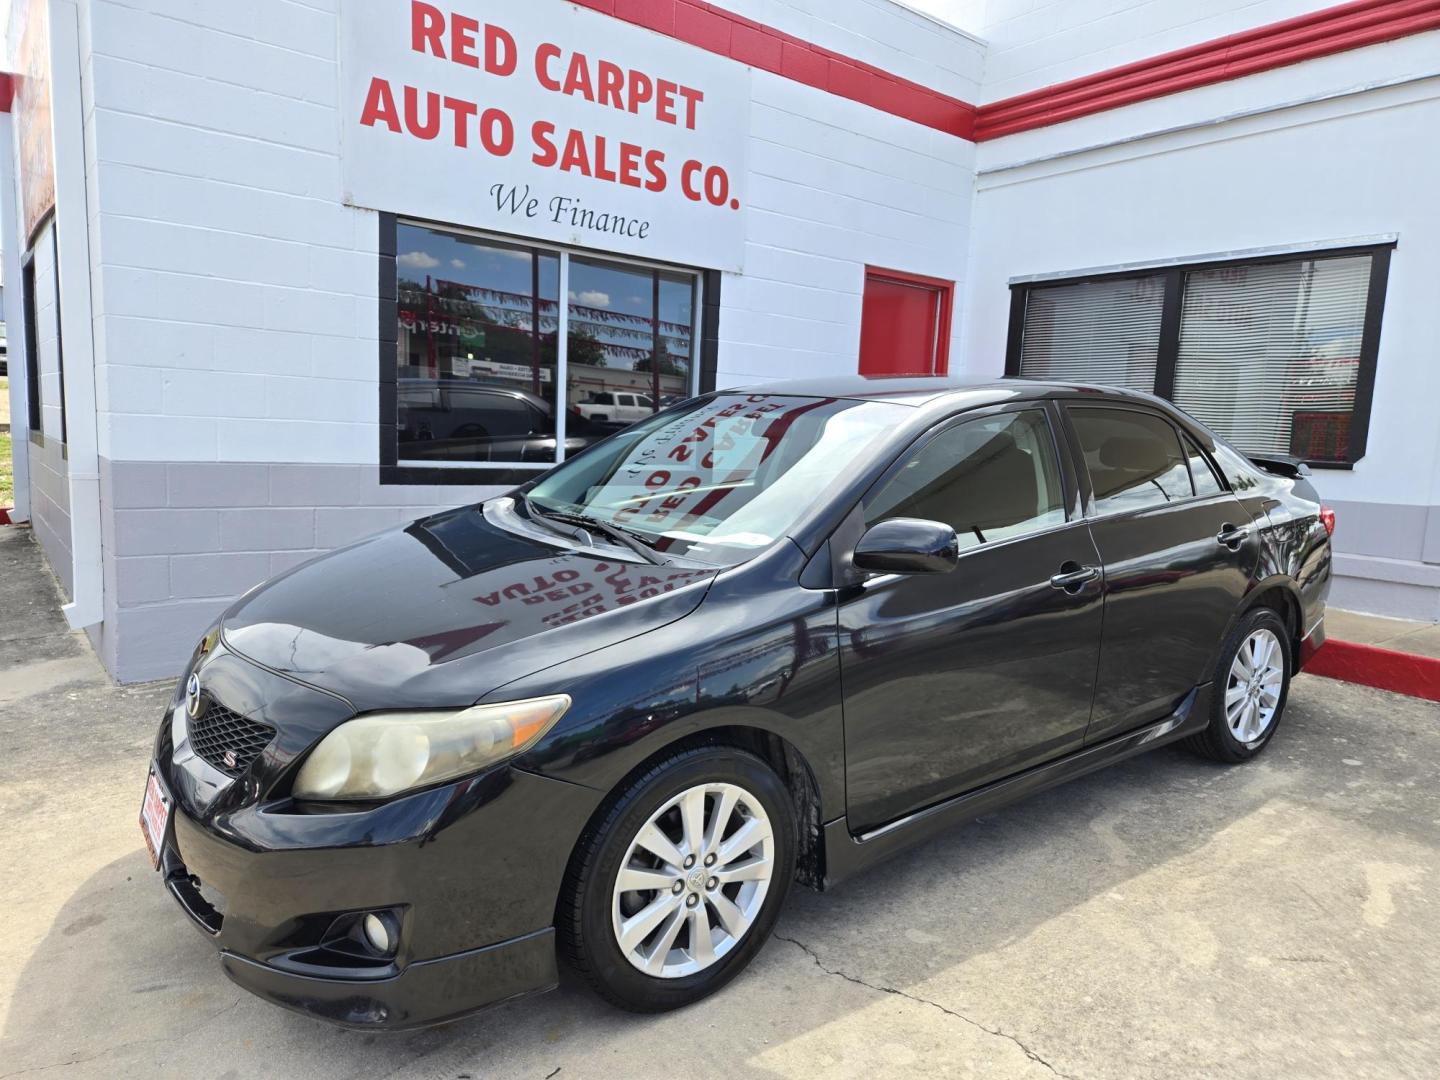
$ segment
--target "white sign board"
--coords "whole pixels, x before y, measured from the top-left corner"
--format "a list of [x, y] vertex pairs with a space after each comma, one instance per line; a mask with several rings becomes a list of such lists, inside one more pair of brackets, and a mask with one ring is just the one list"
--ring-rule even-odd
[[502, 3], [480, 0], [375, 0], [341, 4], [342, 153], [346, 201], [358, 206], [702, 267], [738, 271], [742, 265], [746, 207], [743, 185], [750, 102], [749, 68], [686, 44], [559, 0]]

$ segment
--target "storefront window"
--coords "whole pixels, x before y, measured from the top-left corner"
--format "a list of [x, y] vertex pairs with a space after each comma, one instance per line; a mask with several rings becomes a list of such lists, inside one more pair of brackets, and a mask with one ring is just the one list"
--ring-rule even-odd
[[[397, 226], [397, 438], [400, 463], [435, 465], [548, 465], [694, 392], [697, 275], [500, 241], [402, 222]], [[568, 303], [559, 304], [561, 283], [567, 275]]]
[[1012, 298], [1012, 337], [1007, 372], [1025, 377], [1119, 385], [1166, 396], [1247, 453], [1286, 456], [1321, 466], [1347, 466], [1364, 456], [1390, 245], [1253, 261], [1235, 260], [1069, 282], [1018, 285]]

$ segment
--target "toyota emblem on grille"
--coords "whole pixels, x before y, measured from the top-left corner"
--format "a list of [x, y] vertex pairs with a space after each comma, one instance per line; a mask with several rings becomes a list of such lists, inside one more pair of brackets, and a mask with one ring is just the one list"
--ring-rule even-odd
[[187, 681], [186, 688], [186, 709], [189, 716], [193, 719], [198, 719], [201, 711], [201, 684], [198, 674], [192, 673]]

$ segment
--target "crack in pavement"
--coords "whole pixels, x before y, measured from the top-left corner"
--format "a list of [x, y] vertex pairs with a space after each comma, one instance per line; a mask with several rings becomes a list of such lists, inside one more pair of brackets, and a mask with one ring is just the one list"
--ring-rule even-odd
[[828, 967], [823, 963], [817, 953], [799, 940], [774, 933], [774, 938], [794, 945], [807, 955], [821, 971], [875, 991], [902, 997], [913, 1002], [934, 1008], [947, 1015], [960, 1020], [992, 1036], [1004, 1039], [1012, 1043], [1024, 1053], [1027, 1058], [1044, 1067], [1062, 1080], [1077, 1080], [1068, 1074], [1062, 1073], [1018, 1038], [1002, 1030], [991, 1028], [936, 1001], [914, 995], [894, 987], [874, 984], [841, 970]]

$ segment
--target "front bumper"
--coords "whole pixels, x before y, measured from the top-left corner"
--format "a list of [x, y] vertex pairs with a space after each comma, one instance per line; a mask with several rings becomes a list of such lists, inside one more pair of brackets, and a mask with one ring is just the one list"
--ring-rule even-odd
[[[589, 789], [502, 765], [472, 778], [378, 804], [344, 807], [296, 804], [286, 796], [286, 778], [301, 757], [278, 710], [311, 715], [330, 706], [296, 697], [319, 693], [223, 653], [201, 668], [205, 684], [280, 730], [273, 744], [239, 777], [219, 785], [204, 763], [173, 752], [170, 715], [157, 741], [154, 767], [174, 801], [161, 852], [161, 877], [186, 914], [219, 948], [224, 969], [235, 982], [274, 1003], [340, 1024], [366, 1028], [402, 1028], [437, 1023], [519, 995], [551, 989], [557, 981], [552, 927], [554, 908], [571, 848], [601, 796]], [[397, 949], [388, 961], [335, 950], [334, 926], [367, 911], [390, 911], [397, 921]]]
[[329, 978], [287, 972], [228, 951], [220, 952], [223, 970], [236, 984], [274, 1004], [347, 1027], [401, 1029], [440, 1023], [512, 998], [553, 989], [557, 983], [553, 927], [528, 935], [451, 956], [416, 962], [391, 977], [373, 980]]

